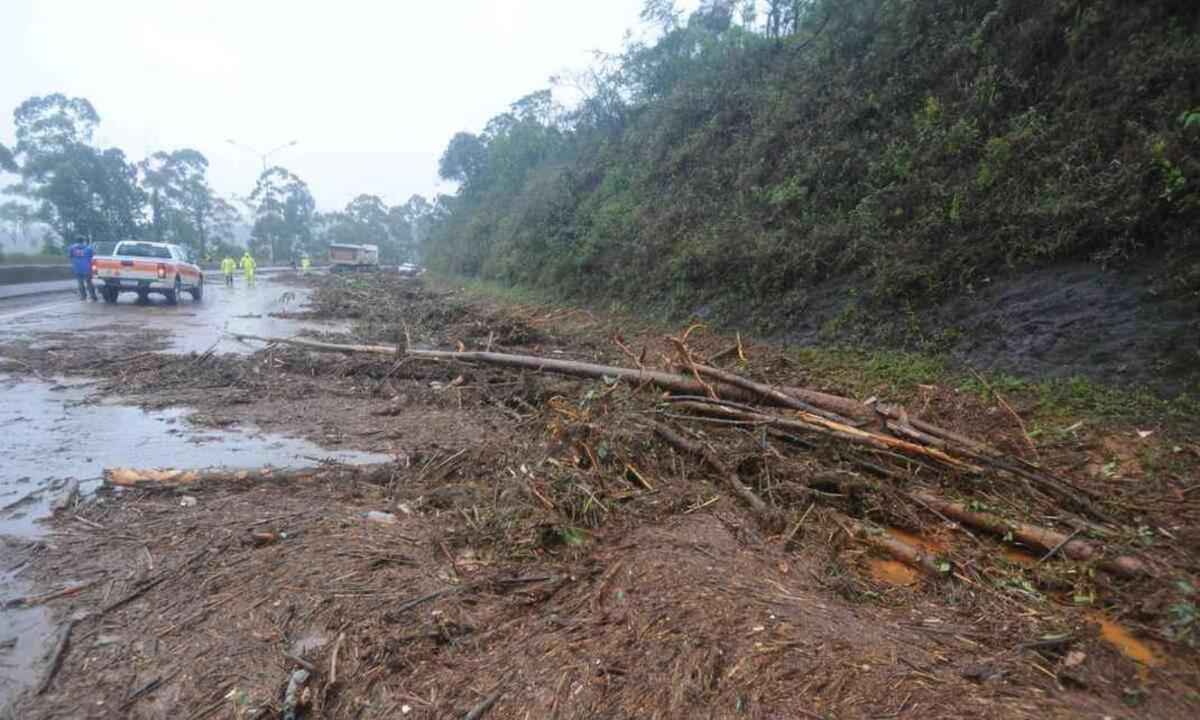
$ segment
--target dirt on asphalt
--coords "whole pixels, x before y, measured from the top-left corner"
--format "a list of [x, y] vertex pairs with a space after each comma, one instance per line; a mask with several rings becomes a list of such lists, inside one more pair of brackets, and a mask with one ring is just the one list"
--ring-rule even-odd
[[[393, 461], [361, 469], [329, 462], [302, 476], [252, 473], [203, 484], [106, 487], [56, 516], [46, 539], [6, 547], [5, 555], [38, 590], [27, 605], [46, 606], [63, 622], [60, 665], [9, 710], [17, 718], [283, 718], [285, 689], [297, 670], [309, 671], [296, 718], [518, 718], [1195, 717], [1199, 709], [1200, 454], [1192, 427], [1141, 438], [1133, 427], [1078, 427], [1029, 449], [1030, 440], [1010, 414], [972, 394], [929, 385], [907, 400], [909, 412], [1050, 468], [1102, 497], [1112, 523], [1085, 523], [1024, 483], [1000, 476], [966, 477], [824, 436], [769, 434], [761, 427], [683, 417], [645, 388], [503, 368], [378, 355], [345, 355], [274, 344], [248, 354], [172, 353], [162, 334], [110, 336], [96, 327], [87, 346], [49, 332], [0, 346], [0, 371], [29, 377], [88, 377], [96, 399], [116, 396], [149, 409], [184, 406], [197, 427], [252, 425], [334, 447], [383, 453]], [[307, 331], [318, 340], [444, 349], [492, 350], [630, 366], [672, 367], [676, 348], [662, 329], [585, 311], [502, 303], [418, 280], [364, 276], [288, 279], [312, 290], [307, 307], [279, 318], [350, 321], [347, 333]], [[1121, 580], [1088, 563], [1053, 557], [953, 524], [908, 498], [921, 487], [1003, 516], [1078, 534], [1147, 563], [1147, 576]], [[771, 384], [843, 391], [773, 346], [738, 341], [697, 330], [687, 337], [692, 353]], [[649, 421], [664, 422], [713, 451], [771, 507], [767, 518], [749, 511], [710, 468], [656, 439]], [[896, 562], [853, 538], [846, 519], [925, 548], [938, 559], [936, 575]]]

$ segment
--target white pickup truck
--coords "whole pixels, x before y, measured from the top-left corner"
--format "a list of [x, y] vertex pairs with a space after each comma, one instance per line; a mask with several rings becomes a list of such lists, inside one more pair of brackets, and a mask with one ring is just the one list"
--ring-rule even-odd
[[122, 241], [117, 244], [112, 255], [93, 257], [92, 268], [97, 289], [107, 303], [115, 303], [122, 292], [136, 292], [140, 301], [145, 302], [151, 293], [163, 295], [169, 304], [175, 304], [183, 291], [189, 292], [195, 302], [202, 302], [204, 279], [203, 272], [192, 260], [190, 252], [175, 244], [139, 241]]

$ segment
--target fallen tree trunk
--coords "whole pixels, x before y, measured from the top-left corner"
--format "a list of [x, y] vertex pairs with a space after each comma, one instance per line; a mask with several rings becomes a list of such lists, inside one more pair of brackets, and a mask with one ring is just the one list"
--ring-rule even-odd
[[247, 334], [231, 333], [234, 338], [240, 341], [251, 340], [272, 344], [285, 344], [325, 352], [361, 353], [374, 354], [397, 355], [401, 352], [400, 348], [393, 346], [371, 345], [341, 344], [330, 343], [302, 338], [291, 338], [265, 337]]
[[1100, 567], [1108, 572], [1125, 577], [1134, 577], [1149, 574], [1149, 569], [1141, 559], [1126, 555], [1109, 558], [1104, 557], [1104, 548], [1096, 543], [1078, 539], [1053, 530], [1029, 524], [1005, 520], [994, 515], [969, 510], [962, 504], [950, 502], [931, 493], [919, 491], [909, 494], [913, 499], [950, 518], [984, 531], [1003, 537], [1009, 537], [1024, 544], [1046, 551], [1057, 550], [1070, 559], [1083, 562], [1097, 560]]
[[[790, 425], [791, 419], [780, 420], [770, 415], [761, 415], [757, 420], [821, 432], [849, 441], [934, 460], [953, 470], [981, 474], [985, 465], [1029, 480], [1050, 496], [1098, 520], [1112, 520], [1093, 505], [1094, 495], [1037, 468], [1013, 461], [982, 443], [923, 421], [910, 419], [904, 411], [884, 407], [879, 413], [896, 421], [888, 424], [892, 432], [912, 438], [915, 442], [857, 427], [835, 413], [842, 413], [864, 421], [875, 415], [872, 408], [856, 401], [791, 387], [779, 390], [710, 366], [696, 365], [694, 370], [722, 383], [718, 392], [727, 399], [757, 402], [796, 410], [801, 425]], [[436, 359], [453, 359], [556, 372], [587, 377], [613, 377], [637, 384], [648, 383], [676, 393], [705, 396], [709, 388], [695, 379], [664, 372], [498, 353], [410, 350], [408, 355]], [[798, 397], [801, 393], [825, 406], [826, 410], [813, 413], [813, 406]]]
[[[478, 363], [598, 379], [612, 378], [635, 385], [649, 384], [665, 390], [687, 394], [705, 394], [705, 386], [693, 379], [667, 372], [596, 364], [523, 355], [489, 352], [420, 350], [410, 349], [403, 354], [417, 359], [444, 360]], [[328, 343], [300, 338], [281, 338], [239, 334], [233, 334], [238, 339], [291, 345], [319, 351], [392, 355], [400, 354], [399, 349], [391, 346], [340, 344]], [[735, 392], [730, 395], [739, 399], [756, 399], [754, 395], [743, 392]]]
[[697, 400], [676, 404], [680, 408], [717, 416], [760, 423], [766, 425], [824, 434], [854, 443], [885, 450], [892, 450], [935, 462], [952, 470], [977, 474], [982, 473], [982, 468], [960, 460], [937, 448], [931, 448], [904, 440], [839, 423], [801, 411], [794, 417], [784, 417], [738, 409], [718, 404]]
[[[408, 356], [421, 359], [475, 362], [513, 368], [552, 372], [571, 376], [601, 379], [612, 378], [635, 386], [652, 385], [660, 389], [683, 394], [704, 395], [708, 392], [706, 386], [695, 379], [664, 371], [630, 368], [532, 356], [490, 352], [418, 350], [408, 350]], [[764, 400], [760, 396], [735, 388], [722, 388], [722, 394], [738, 400]]]
[[[819, 432], [839, 439], [932, 460], [952, 470], [981, 475], [984, 466], [1023, 477], [1054, 498], [1100, 521], [1112, 520], [1094, 506], [1096, 496], [1034, 466], [1015, 461], [984, 444], [948, 430], [907, 416], [902, 409], [869, 406], [857, 401], [795, 387], [774, 388], [711, 366], [693, 365], [695, 372], [718, 381], [723, 398], [788, 408], [797, 411], [795, 419], [759, 414], [752, 419], [767, 424]], [[636, 386], [651, 385], [667, 391], [684, 395], [707, 396], [711, 388], [698, 379], [661, 371], [494, 352], [419, 350], [409, 349], [405, 356], [421, 359], [472, 362], [591, 378], [613, 378]], [[320, 351], [398, 355], [400, 348], [376, 345], [344, 345], [297, 338], [279, 338], [234, 334], [237, 338], [292, 345]], [[866, 422], [878, 419], [879, 415], [892, 420], [883, 426], [893, 434], [887, 435], [855, 426], [854, 420]], [[724, 413], [735, 412], [725, 407]]]
[[874, 406], [866, 404], [856, 400], [796, 386], [782, 386], [782, 391], [800, 400], [822, 409], [833, 412], [846, 417], [865, 422], [877, 421], [877, 414]]
[[[785, 392], [730, 372], [704, 365], [695, 365], [694, 369], [700, 374], [710, 377], [728, 385], [739, 388], [755, 395], [772, 404], [813, 414], [835, 422], [850, 425], [852, 421], [833, 411], [818, 407], [797, 397], [795, 392]], [[866, 420], [865, 416], [860, 416], [859, 420]]]
[[[524, 355], [477, 351], [446, 351], [409, 349], [403, 353], [410, 357], [434, 360], [451, 360], [483, 363], [513, 368], [552, 372], [579, 377], [600, 378], [610, 377], [636, 385], [650, 384], [665, 390], [687, 394], [705, 395], [707, 387], [695, 379], [669, 372], [613, 366]], [[697, 370], [723, 382], [722, 395], [734, 400], [757, 400], [766, 404], [802, 410], [844, 423], [850, 418], [860, 421], [870, 421], [875, 417], [870, 407], [853, 400], [796, 387], [788, 387], [778, 390], [719, 369], [697, 364]], [[234, 333], [236, 339], [291, 345], [319, 351], [395, 355], [401, 352], [397, 347], [377, 345], [337, 344], [299, 338], [266, 337]]]
[[106, 468], [103, 472], [104, 486], [145, 489], [172, 489], [204, 484], [258, 481], [288, 482], [309, 479], [335, 472], [348, 472], [356, 476], [368, 475], [388, 466], [383, 464], [362, 465], [330, 465], [301, 468], [209, 469], [197, 470], [161, 469]]
[[893, 434], [902, 437], [907, 437], [929, 446], [950, 449], [983, 465], [1011, 474], [1029, 481], [1044, 493], [1069, 507], [1100, 521], [1112, 522], [1112, 518], [1106, 513], [1098, 509], [1094, 503], [1100, 499], [1096, 494], [1032, 465], [1014, 459], [987, 445], [920, 420], [908, 418], [904, 413], [893, 408], [881, 409], [881, 414], [892, 419], [884, 425]]
[[971, 438], [910, 416], [902, 409], [894, 406], [880, 404], [874, 406], [874, 410], [880, 415], [942, 440], [967, 448], [981, 455], [996, 456], [1002, 454], [998, 450]]
[[939, 567], [935, 556], [922, 548], [910, 544], [883, 532], [871, 530], [864, 524], [846, 515], [838, 514], [837, 519], [849, 533], [853, 537], [890, 555], [896, 560], [920, 569], [934, 577], [945, 577]]

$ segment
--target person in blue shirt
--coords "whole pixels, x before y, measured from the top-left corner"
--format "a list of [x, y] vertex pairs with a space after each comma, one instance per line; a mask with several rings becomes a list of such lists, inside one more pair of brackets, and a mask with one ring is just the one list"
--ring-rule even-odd
[[98, 300], [92, 277], [92, 261], [95, 253], [90, 240], [82, 240], [73, 244], [68, 248], [67, 253], [71, 261], [73, 272], [77, 280], [81, 301], [85, 301], [90, 297], [93, 302]]

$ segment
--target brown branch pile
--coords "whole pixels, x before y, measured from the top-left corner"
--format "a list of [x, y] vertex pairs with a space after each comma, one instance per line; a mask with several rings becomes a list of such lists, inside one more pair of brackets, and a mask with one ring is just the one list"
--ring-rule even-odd
[[[376, 345], [343, 345], [296, 338], [267, 338], [242, 335], [239, 339], [292, 345], [322, 352], [361, 353], [397, 356], [403, 360], [471, 363], [625, 383], [637, 389], [650, 388], [665, 392], [664, 401], [698, 419], [707, 418], [731, 424], [757, 426], [773, 431], [822, 436], [842, 443], [906, 458], [950, 475], [1007, 477], [1094, 521], [1111, 522], [1092, 493], [1049, 471], [949, 429], [913, 418], [902, 408], [877, 403], [870, 404], [805, 388], [772, 386], [702, 363], [686, 344], [687, 336], [670, 339], [679, 354], [678, 372], [640, 367], [633, 368], [535, 356], [493, 352], [424, 350]], [[768, 514], [767, 505], [715, 453], [658, 421], [648, 425], [665, 442], [683, 453], [700, 457], [748, 507], [761, 517]], [[996, 520], [989, 526], [955, 511], [956, 506], [928, 493], [909, 499], [959, 521], [1004, 536], [1017, 529], [1026, 543], [1046, 546], [1029, 538], [1063, 539], [1062, 534], [1030, 525]], [[1102, 568], [1123, 576], [1145, 573], [1146, 565], [1135, 558], [1125, 556], [1100, 562]], [[1100, 559], [1101, 548], [1077, 540], [1065, 544], [1064, 555], [1081, 560]]]

